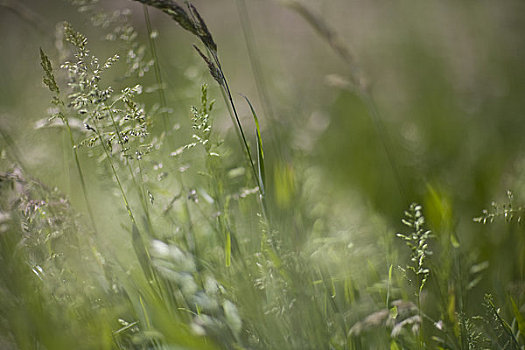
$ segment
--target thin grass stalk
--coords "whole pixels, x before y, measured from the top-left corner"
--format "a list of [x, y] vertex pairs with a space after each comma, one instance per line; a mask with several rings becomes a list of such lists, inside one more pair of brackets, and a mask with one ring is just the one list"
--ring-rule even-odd
[[269, 117], [269, 119], [273, 121], [275, 120], [275, 116], [272, 103], [268, 93], [267, 86], [258, 57], [259, 57], [256, 42], [254, 37], [249, 14], [245, 0], [236, 0], [236, 4], [243, 34], [244, 39], [247, 49], [248, 55], [255, 81], [257, 92], [265, 115]]
[[421, 306], [421, 290], [419, 287], [416, 293], [417, 305], [418, 313], [420, 320], [421, 323], [420, 328], [418, 331], [418, 349], [424, 349], [423, 325], [422, 311]]
[[[327, 274], [320, 270], [318, 271], [320, 279], [323, 283], [326, 298], [329, 302], [330, 306], [333, 311], [335, 315], [339, 315], [336, 318], [336, 322], [340, 328], [343, 334], [348, 334], [348, 327], [344, 318], [343, 314], [334, 297], [331, 293], [334, 287], [333, 277], [329, 277], [331, 281], [330, 285], [326, 276]], [[327, 309], [325, 313], [328, 313]], [[328, 305], [325, 306], [328, 308]]]
[[[185, 213], [188, 224], [186, 238], [188, 248], [193, 255], [197, 256], [197, 249], [198, 251], [196, 240], [194, 234], [194, 228], [191, 211], [190, 210], [187, 196], [184, 197], [183, 203], [184, 213]], [[181, 171], [177, 170], [177, 177], [181, 187], [181, 191], [188, 193], [188, 189], [185, 187], [183, 177]]]
[[268, 222], [268, 216], [267, 211], [266, 198], [264, 192], [264, 185], [262, 184], [255, 167], [255, 163], [251, 154], [250, 148], [248, 143], [241, 123], [238, 114], [226, 77], [225, 77], [219, 60], [217, 55], [210, 50], [210, 54], [211, 54], [218, 68], [221, 73], [223, 81], [222, 89], [224, 92], [223, 97], [225, 97], [225, 102], [231, 106], [231, 110], [229, 107], [229, 113], [233, 112], [233, 117], [230, 113], [230, 115], [235, 122], [238, 130], [241, 137], [241, 143], [245, 150], [250, 167], [255, 180], [258, 186], [259, 190], [259, 195], [261, 202], [261, 207], [262, 213], [264, 220]]
[[149, 205], [150, 207], [150, 201], [148, 201], [147, 191], [145, 186], [144, 183], [145, 183], [144, 176], [144, 168], [143, 170], [141, 159], [137, 159], [136, 161], [139, 171], [140, 181], [142, 185], [140, 188], [141, 189], [140, 194], [143, 209], [145, 213], [149, 228], [152, 235], [155, 236], [155, 231], [151, 219]]
[[[460, 315], [464, 315], [464, 287], [461, 268], [461, 257], [459, 253], [458, 255], [457, 249], [453, 249], [452, 255], [453, 253], [454, 264], [456, 271], [458, 277], [455, 279], [457, 291], [458, 311], [457, 313]], [[469, 347], [468, 332], [466, 328], [465, 322], [461, 322], [460, 327], [460, 334], [459, 334], [461, 346], [466, 349], [470, 348]]]
[[99, 128], [97, 123], [95, 119], [93, 119], [95, 126], [95, 131], [110, 165], [112, 173], [116, 181], [129, 217], [133, 225], [138, 226], [128, 201], [127, 196], [125, 192], [113, 162], [112, 157], [106, 145]]
[[[270, 120], [274, 121], [275, 117], [272, 104], [266, 87], [267, 87], [258, 58], [256, 43], [254, 37], [250, 19], [245, 0], [236, 0], [236, 4], [243, 33], [243, 35], [247, 49], [249, 58], [255, 81], [256, 88], [260, 99], [262, 103], [263, 112], [268, 116]], [[263, 214], [266, 219], [267, 217], [267, 211], [266, 202], [263, 197], [262, 202]], [[260, 132], [258, 123], [256, 118], [258, 138], [260, 141]], [[255, 117], [255, 113], [251, 104], [247, 98], [245, 97], [254, 115]], [[265, 196], [264, 187], [260, 195], [264, 197]], [[264, 185], [258, 177], [259, 185]], [[262, 146], [258, 141], [258, 147]]]
[[[221, 86], [221, 94], [224, 100], [228, 110], [235, 131], [241, 146], [247, 154], [247, 160], [250, 164], [254, 178], [258, 186], [259, 186], [259, 182], [257, 173], [251, 157], [249, 148], [246, 143], [243, 142], [243, 137], [240, 129], [235, 125], [237, 124], [235, 116], [236, 110], [234, 113], [234, 105], [229, 101], [232, 101], [231, 96], [232, 94], [228, 95], [227, 90]], [[263, 203], [263, 198], [266, 198], [262, 195], [261, 188], [263, 187], [259, 187], [259, 193], [261, 200], [261, 206], [264, 220], [267, 221], [268, 219], [265, 200]]]
[[386, 308], [389, 309], [391, 288], [392, 282], [392, 274], [393, 264], [390, 264], [389, 267], [388, 274], [387, 287], [386, 304]]
[[160, 285], [160, 282], [157, 276], [151, 268], [151, 257], [140, 232], [138, 229], [138, 225], [123, 187], [119, 176], [117, 172], [111, 155], [105, 143], [96, 119], [93, 119], [95, 127], [95, 131], [110, 165], [112, 173], [116, 181], [129, 217], [132, 224], [132, 242], [141, 267], [149, 282], [153, 279], [156, 283], [159, 289], [159, 293], [162, 293], [162, 289]]
[[69, 135], [69, 139], [71, 146], [73, 150], [74, 158], [76, 167], [78, 171], [82, 190], [88, 213], [94, 231], [98, 236], [98, 230], [95, 221], [94, 216], [90, 202], [88, 197], [86, 184], [82, 168], [79, 159], [77, 149], [74, 143], [73, 135], [68, 120], [64, 116], [63, 120], [66, 127], [67, 133]]
[[[496, 319], [503, 331], [504, 332], [500, 333], [506, 335], [509, 339], [506, 344], [512, 345], [511, 349], [521, 350], [519, 343], [514, 334], [511, 327], [501, 316], [499, 310], [495, 305], [490, 295], [486, 295], [485, 300], [486, 306], [492, 315]], [[507, 349], [507, 346], [505, 346], [504, 349]]]
[[[240, 247], [236, 233], [232, 230], [229, 224], [228, 219], [229, 216], [227, 211], [226, 206], [222, 199], [222, 194], [218, 190], [217, 186], [214, 187], [216, 207], [218, 212], [223, 213], [217, 216], [217, 220], [218, 228], [212, 225], [214, 231], [216, 232], [219, 239], [222, 240], [225, 248], [225, 264], [228, 268], [231, 264], [231, 260], [232, 252], [240, 253]], [[200, 207], [198, 207], [204, 217], [208, 218], [202, 211]], [[242, 258], [240, 260], [244, 265], [245, 263]], [[226, 199], [226, 203], [228, 203], [228, 199]], [[206, 219], [210, 222], [212, 220]]]
[[264, 152], [262, 138], [260, 130], [260, 126], [258, 117], [252, 104], [249, 99], [245, 95], [241, 95], [246, 101], [251, 111], [255, 126], [256, 141], [257, 157], [257, 168], [258, 172], [257, 177], [257, 181], [259, 184], [259, 190], [260, 198], [264, 217], [267, 221], [266, 213], [267, 213], [266, 199], [265, 201], [266, 190], [265, 169]]
[[373, 97], [366, 87], [360, 93], [361, 98], [365, 104], [365, 105], [368, 110], [374, 125], [381, 141], [381, 144], [385, 153], [393, 173], [399, 194], [404, 201], [407, 201], [407, 193], [394, 156], [392, 150], [392, 143], [389, 135], [383, 122], [382, 116], [378, 110], [376, 103]]
[[160, 102], [161, 107], [163, 110], [161, 114], [163, 118], [163, 124], [165, 132], [169, 133], [170, 129], [167, 111], [166, 109], [167, 105], [162, 76], [160, 68], [156, 46], [154, 38], [152, 37], [153, 29], [152, 31], [151, 21], [147, 5], [143, 4], [143, 9], [147, 32], [148, 34], [148, 40], [151, 52], [154, 62], [154, 72], [156, 80], [158, 87], [158, 94]]
[[[241, 123], [230, 89], [219, 59], [217, 54], [208, 48], [208, 52], [212, 57], [218, 69], [221, 74], [223, 84], [221, 86], [225, 93], [226, 98], [225, 102], [231, 106], [231, 112], [233, 112], [233, 118], [238, 130], [241, 137], [241, 142], [246, 154], [255, 180], [259, 186], [259, 190], [262, 191], [262, 189], [259, 182], [256, 169], [255, 167], [255, 163], [251, 154], [250, 148], [245, 135], [244, 130]], [[261, 196], [263, 194], [261, 191]]]
[[67, 183], [68, 183], [68, 193], [73, 193], [73, 177], [71, 173], [70, 165], [71, 159], [70, 161], [69, 146], [69, 141], [66, 130], [62, 130], [61, 134], [62, 138], [62, 165], [63, 169], [62, 170], [65, 175]]
[[5, 132], [1, 127], [0, 130], [0, 135], [4, 140], [7, 146], [10, 150], [9, 154], [11, 154], [15, 161], [22, 169], [26, 169], [25, 162], [20, 151], [16, 145], [14, 141], [9, 134]]
[[[60, 102], [59, 107], [61, 111], [62, 118], [61, 118], [63, 122], [66, 127], [66, 133], [69, 140], [70, 146], [72, 148], [74, 157], [75, 165], [77, 169], [84, 199], [88, 213], [89, 218], [93, 229], [96, 235], [100, 234], [99, 233], [95, 220], [91, 204], [89, 200], [86, 183], [84, 175], [78, 155], [77, 148], [75, 144], [73, 134], [69, 124], [69, 122], [64, 111], [64, 105], [62, 101], [59, 97], [57, 91], [57, 98]], [[41, 54], [45, 55], [42, 50]]]
[[221, 87], [220, 89], [221, 93], [221, 97], [222, 96], [228, 111], [228, 115], [229, 115], [237, 137], [241, 147], [242, 148], [244, 149], [245, 147], [242, 141], [242, 137], [240, 132], [237, 126], [236, 127], [236, 122], [232, 108], [232, 106], [230, 105], [228, 97], [225, 89]]
[[[127, 158], [126, 161], [126, 165], [128, 169], [134, 185], [137, 187], [140, 199], [141, 204], [147, 221], [148, 228], [153, 235], [154, 231], [149, 212], [147, 200], [144, 191], [144, 186], [142, 181], [142, 185], [137, 182], [131, 163]], [[109, 114], [112, 122], [113, 127], [117, 135], [118, 140], [122, 147], [124, 147], [124, 141], [121, 135], [120, 129], [114, 118], [113, 113], [110, 106], [109, 110]], [[139, 171], [142, 179], [143, 176], [139, 160]]]
[[[143, 3], [143, 10], [151, 53], [154, 61], [154, 70], [156, 82], [159, 88], [159, 96], [160, 104], [162, 109], [163, 123], [165, 134], [167, 136], [168, 144], [173, 149], [172, 139], [169, 135], [170, 129], [167, 111], [167, 101], [165, 95], [161, 70], [155, 42], [152, 36], [153, 29], [152, 31], [151, 21], [147, 5]], [[183, 202], [183, 208], [188, 222], [186, 242], [188, 248], [192, 254], [196, 254], [196, 249], [195, 237], [188, 237], [193, 235], [193, 225], [192, 218], [187, 200], [186, 198]], [[181, 192], [187, 192], [187, 189], [184, 184], [182, 173], [175, 168], [175, 172], [177, 175], [177, 180], [181, 187]]]

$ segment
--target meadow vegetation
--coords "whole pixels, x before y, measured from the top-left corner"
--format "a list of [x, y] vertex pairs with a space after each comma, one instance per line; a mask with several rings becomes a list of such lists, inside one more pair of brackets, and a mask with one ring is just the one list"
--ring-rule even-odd
[[[7, 53], [0, 63], [6, 76], [0, 114], [0, 348], [13, 349], [525, 349], [525, 252], [524, 209], [523, 96], [525, 45], [518, 40], [525, 27], [516, 16], [523, 7], [517, 1], [506, 4], [432, 2], [427, 6], [457, 26], [457, 37], [429, 45], [433, 33], [395, 31], [400, 41], [387, 44], [391, 60], [374, 66], [375, 58], [360, 56], [362, 45], [355, 50], [323, 9], [307, 1], [285, 0], [262, 4], [252, 0], [201, 2], [138, 0], [112, 3], [94, 0], [54, 1], [51, 9], [39, 11], [36, 1], [0, 3], [1, 17], [23, 22], [28, 30], [53, 40], [25, 40], [23, 49], [31, 52], [31, 60], [19, 59], [23, 69], [9, 75], [6, 69], [14, 58]], [[302, 61], [315, 60], [302, 52], [280, 86], [267, 40], [259, 38], [256, 7], [290, 15], [297, 21], [288, 30], [308, 30], [308, 40], [288, 44], [293, 48], [316, 41], [322, 50], [319, 72]], [[233, 7], [235, 34], [221, 32], [208, 8]], [[411, 15], [427, 16], [428, 7], [391, 5], [387, 9], [411, 19], [413, 27], [430, 29]], [[384, 8], [335, 1], [324, 6], [381, 13]], [[237, 38], [245, 48], [245, 59], [231, 62], [238, 54], [227, 50]], [[40, 13], [61, 16], [53, 33]], [[466, 51], [466, 57], [452, 59], [438, 50]], [[461, 67], [456, 77], [448, 66], [453, 63]], [[13, 39], [4, 38], [6, 47], [18, 47]], [[488, 34], [482, 23], [499, 28]], [[238, 78], [237, 67], [250, 78]]]

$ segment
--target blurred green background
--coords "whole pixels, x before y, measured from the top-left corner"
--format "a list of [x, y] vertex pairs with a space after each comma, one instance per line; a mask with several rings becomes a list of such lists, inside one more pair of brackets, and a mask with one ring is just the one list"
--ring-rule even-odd
[[[378, 114], [372, 114], [369, 104], [353, 89], [351, 81], [355, 71], [304, 18], [281, 1], [245, 0], [246, 13], [238, 0], [194, 0], [195, 4], [205, 19], [219, 47], [219, 55], [244, 121], [251, 131], [251, 116], [239, 93], [250, 97], [259, 115], [265, 145], [270, 211], [287, 238], [298, 250], [327, 245], [318, 263], [337, 264], [332, 270], [353, 271], [363, 256], [383, 275], [394, 262], [395, 232], [400, 231], [403, 212], [413, 200], [423, 204], [429, 224], [439, 240], [454, 240], [471, 263], [489, 262], [489, 269], [474, 298], [476, 304], [488, 289], [503, 297], [513, 287], [523, 299], [525, 259], [523, 228], [499, 223], [489, 227], [472, 222], [493, 200], [505, 204], [507, 190], [512, 190], [516, 204], [525, 202], [525, 138], [525, 1], [388, 1], [306, 0], [301, 2], [323, 20], [349, 51], [368, 86]], [[56, 129], [35, 129], [36, 122], [47, 117], [50, 95], [42, 84], [39, 47], [47, 51], [57, 69], [56, 24], [66, 19], [89, 38], [92, 50], [100, 57], [112, 56], [114, 48], [101, 40], [101, 35], [73, 6], [58, 0], [0, 1], [0, 130], [16, 144], [17, 151], [1, 143], [3, 152], [20, 155], [31, 175], [67, 194], [78, 212], [85, 211], [76, 181], [64, 160], [64, 139]], [[197, 103], [200, 83], [207, 82], [216, 101], [215, 126], [233, 149], [237, 147], [233, 128], [215, 82], [210, 78], [207, 69], [190, 45], [197, 41], [159, 11], [150, 8], [151, 22], [159, 35], [156, 42], [172, 122], [180, 124], [182, 137], [190, 138], [189, 107]], [[108, 184], [92, 188], [103, 230], [120, 230], [119, 223], [111, 219], [117, 210], [108, 192]], [[143, 6], [130, 0], [100, 1], [108, 11], [127, 7], [142, 40], [146, 40]], [[87, 178], [97, 178], [96, 162], [83, 156], [92, 169]], [[240, 18], [247, 18], [251, 34], [246, 41]], [[246, 44], [252, 47], [260, 72], [255, 71]], [[142, 97], [146, 104], [155, 104], [157, 97], [153, 92]], [[365, 286], [376, 281], [369, 272], [359, 284]], [[350, 249], [343, 254], [335, 252], [342, 241]], [[230, 156], [237, 160], [243, 159], [240, 149]], [[151, 83], [155, 80], [151, 73], [145, 79]]]

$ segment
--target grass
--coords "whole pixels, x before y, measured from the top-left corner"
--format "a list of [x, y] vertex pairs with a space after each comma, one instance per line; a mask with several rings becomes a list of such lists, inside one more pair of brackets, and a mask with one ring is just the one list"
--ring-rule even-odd
[[[475, 173], [479, 193], [460, 194], [469, 187], [424, 173], [453, 158], [445, 151], [417, 159], [420, 150], [433, 145], [425, 139], [416, 142], [416, 151], [403, 146], [364, 68], [328, 20], [298, 1], [282, 1], [283, 8], [292, 9], [342, 61], [344, 68], [332, 107], [331, 126], [315, 128], [321, 121], [278, 120], [280, 107], [273, 100], [256, 35], [250, 16], [248, 2], [235, 1], [263, 115], [247, 96], [236, 97], [222, 59], [222, 45], [194, 5], [162, 0], [140, 0], [145, 33], [135, 29], [130, 11], [108, 12], [94, 0], [70, 3], [89, 21], [89, 38], [71, 22], [60, 23], [56, 49], [39, 48], [43, 82], [51, 96], [49, 114], [36, 132], [64, 138], [64, 158], [50, 156], [57, 169], [75, 169], [59, 175], [74, 186], [68, 195], [66, 186], [48, 186], [39, 177], [43, 175], [25, 161], [23, 140], [0, 123], [0, 266], [0, 347], [7, 349], [479, 349], [525, 349], [525, 242], [522, 223], [522, 180], [510, 170], [504, 170], [517, 191], [507, 193], [507, 202], [484, 211], [486, 191], [498, 173], [488, 173], [486, 179]], [[162, 63], [164, 48], [159, 42], [152, 7], [162, 11], [200, 45], [193, 58], [208, 75], [202, 83], [197, 77], [174, 93], [168, 89], [172, 77]], [[350, 113], [355, 130], [344, 128], [355, 139], [339, 138], [334, 149], [326, 139], [338, 137], [337, 113]], [[518, 164], [523, 154], [515, 142], [503, 154], [495, 153]], [[169, 109], [179, 101], [173, 94], [190, 94], [191, 101], [180, 114]], [[459, 154], [463, 169], [485, 168], [467, 155]], [[228, 113], [231, 133], [217, 127]], [[336, 173], [348, 171], [349, 184], [343, 184]], [[338, 157], [337, 171], [324, 158]], [[319, 139], [316, 148], [308, 150], [308, 141]], [[490, 124], [478, 134], [495, 132]], [[354, 150], [360, 142], [371, 149]], [[383, 192], [385, 180], [394, 188]], [[176, 49], [191, 52], [189, 44]]]

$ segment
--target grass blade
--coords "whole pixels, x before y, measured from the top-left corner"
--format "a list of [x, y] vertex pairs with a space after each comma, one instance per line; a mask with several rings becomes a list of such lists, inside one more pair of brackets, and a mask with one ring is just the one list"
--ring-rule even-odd
[[511, 303], [512, 309], [517, 325], [519, 332], [520, 337], [524, 340], [525, 340], [525, 318], [520, 311], [519, 307], [515, 301], [512, 297], [510, 297], [510, 301]]
[[225, 251], [225, 263], [226, 267], [232, 266], [231, 265], [231, 237], [230, 232], [227, 232], [226, 238]]
[[245, 95], [241, 95], [247, 102], [250, 108], [255, 124], [256, 128], [257, 146], [257, 157], [258, 177], [258, 181], [260, 189], [261, 195], [264, 196], [265, 192], [265, 173], [264, 154], [262, 140], [258, 118], [256, 113], [249, 99]]
[[140, 265], [148, 281], [152, 280], [152, 275], [149, 255], [146, 248], [142, 237], [137, 226], [134, 222], [132, 225], [132, 244], [134, 249]]

